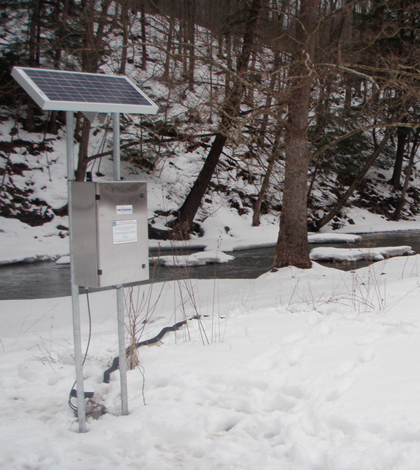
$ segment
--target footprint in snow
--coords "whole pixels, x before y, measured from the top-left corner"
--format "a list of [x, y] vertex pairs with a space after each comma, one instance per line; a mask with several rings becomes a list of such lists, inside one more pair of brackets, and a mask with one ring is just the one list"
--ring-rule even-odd
[[295, 346], [291, 348], [289, 348], [286, 352], [286, 353], [288, 360], [290, 366], [294, 366], [299, 362], [301, 358], [303, 353], [303, 349], [299, 346]]
[[335, 371], [335, 377], [339, 378], [347, 374], [352, 371], [356, 367], [357, 363], [354, 361], [346, 361], [338, 366]]
[[334, 401], [341, 397], [342, 395], [351, 389], [354, 383], [354, 379], [351, 377], [344, 377], [335, 383], [330, 389], [327, 394], [326, 399], [328, 401]]
[[363, 351], [362, 352], [359, 357], [359, 361], [362, 363], [366, 363], [371, 361], [373, 359], [374, 355], [374, 350], [372, 349], [367, 349]]

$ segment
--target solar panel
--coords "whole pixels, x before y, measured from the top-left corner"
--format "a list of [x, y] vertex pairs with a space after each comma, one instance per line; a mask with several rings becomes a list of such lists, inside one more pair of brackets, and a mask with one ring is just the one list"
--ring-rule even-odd
[[12, 75], [16, 80], [43, 110], [94, 112], [95, 113], [108, 113], [112, 112], [142, 114], [155, 114], [158, 109], [157, 105], [151, 100], [132, 82], [125, 76], [116, 76], [99, 74], [19, 67], [13, 67]]

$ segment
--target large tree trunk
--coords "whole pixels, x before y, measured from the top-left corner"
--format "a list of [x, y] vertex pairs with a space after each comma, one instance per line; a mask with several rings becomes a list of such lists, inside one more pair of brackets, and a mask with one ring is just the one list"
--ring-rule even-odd
[[238, 59], [237, 66], [237, 77], [231, 91], [226, 97], [221, 112], [222, 117], [218, 132], [214, 140], [207, 158], [200, 173], [184, 203], [178, 212], [176, 221], [172, 224], [174, 236], [181, 238], [186, 238], [192, 227], [194, 218], [209, 184], [218, 162], [229, 132], [239, 115], [241, 102], [244, 92], [245, 86], [240, 77], [247, 71], [249, 60], [253, 45], [258, 16], [261, 6], [261, 0], [253, 0], [252, 4], [249, 10], [248, 20], [244, 34], [242, 51]]
[[300, 133], [296, 133], [289, 136], [289, 143], [286, 148], [286, 159], [285, 178], [283, 194], [283, 201], [280, 222], [280, 229], [274, 258], [273, 267], [282, 267], [292, 265], [303, 269], [312, 267], [309, 256], [307, 225], [307, 176], [309, 163], [308, 152], [308, 142], [306, 132]]
[[288, 109], [288, 124], [286, 128], [286, 157], [285, 178], [279, 234], [273, 263], [273, 267], [282, 267], [292, 265], [305, 269], [311, 267], [307, 236], [307, 189], [309, 158], [308, 143], [308, 122], [311, 88], [313, 77], [312, 63], [314, 56], [317, 33], [317, 11], [319, 0], [308, 0], [301, 3], [299, 15], [296, 24], [296, 33], [293, 45], [294, 49], [293, 60], [290, 72], [290, 81]]

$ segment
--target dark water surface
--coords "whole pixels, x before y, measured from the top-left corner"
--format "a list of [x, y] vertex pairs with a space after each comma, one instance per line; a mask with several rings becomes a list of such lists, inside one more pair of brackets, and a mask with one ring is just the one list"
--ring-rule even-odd
[[[22, 263], [0, 266], [0, 300], [50, 298], [70, 295], [70, 274], [68, 265], [58, 265], [54, 262], [37, 262], [33, 263]], [[273, 260], [275, 247], [264, 247], [230, 252], [236, 259], [227, 263], [184, 268], [174, 268], [162, 266], [150, 266], [150, 278], [156, 282], [181, 278], [214, 279], [233, 279], [237, 278], [250, 279], [257, 277], [270, 269]], [[360, 242], [352, 244], [342, 243], [310, 244], [310, 249], [320, 246], [325, 246], [342, 248], [359, 247], [376, 247], [409, 245], [416, 253], [420, 253], [420, 231], [408, 231], [404, 232], [391, 232], [368, 234], [363, 234]], [[324, 265], [347, 270], [369, 265], [367, 260], [350, 264], [320, 263]], [[171, 253], [160, 253], [163, 255]]]

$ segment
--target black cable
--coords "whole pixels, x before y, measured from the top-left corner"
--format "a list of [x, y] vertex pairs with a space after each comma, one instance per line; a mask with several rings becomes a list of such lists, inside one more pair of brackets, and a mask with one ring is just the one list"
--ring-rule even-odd
[[[160, 341], [163, 336], [168, 332], [177, 330], [187, 323], [187, 319], [177, 323], [172, 326], [163, 328], [156, 336], [150, 339], [135, 343], [135, 348], [138, 348], [142, 346], [154, 344]], [[88, 341], [82, 365], [82, 367], [85, 363], [91, 340], [91, 313], [89, 300], [88, 289], [86, 289], [87, 304], [89, 320], [89, 332]], [[119, 358], [118, 356], [114, 358], [111, 367], [104, 372], [103, 383], [109, 383], [111, 373], [119, 368]], [[69, 406], [77, 417], [78, 408], [72, 403], [71, 399], [77, 397], [77, 390], [73, 387], [76, 385], [77, 379], [73, 384], [73, 385], [69, 394], [69, 398], [68, 402]], [[84, 398], [92, 398], [94, 394], [93, 392], [84, 392]], [[132, 347], [131, 346], [126, 349], [126, 354], [131, 351]], [[142, 373], [143, 377], [143, 390], [144, 388], [144, 369]], [[143, 400], [145, 403], [144, 394], [144, 389], [143, 392]]]
[[[160, 341], [161, 338], [168, 332], [177, 330], [188, 322], [185, 320], [179, 322], [172, 326], [163, 328], [158, 335], [151, 339], [139, 342], [134, 345], [136, 349], [142, 346], [154, 344]], [[119, 368], [119, 355], [113, 359], [111, 367], [104, 372], [103, 379], [103, 383], [109, 383], [110, 379], [110, 374]], [[131, 346], [126, 349], [126, 355], [131, 352], [132, 348]]]
[[[86, 349], [82, 363], [82, 367], [84, 366], [87, 356], [91, 340], [92, 324], [90, 305], [89, 298], [88, 289], [86, 289], [86, 295], [88, 311], [89, 329], [88, 337], [88, 341]], [[71, 388], [69, 395], [68, 404], [77, 417], [78, 410], [77, 406], [74, 405], [71, 400], [72, 398], [77, 397], [77, 390], [74, 388], [76, 384], [77, 380], [76, 379]], [[93, 398], [93, 392], [85, 392], [84, 395], [85, 398]]]

